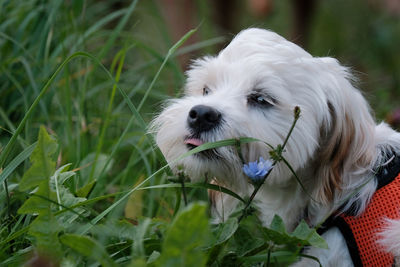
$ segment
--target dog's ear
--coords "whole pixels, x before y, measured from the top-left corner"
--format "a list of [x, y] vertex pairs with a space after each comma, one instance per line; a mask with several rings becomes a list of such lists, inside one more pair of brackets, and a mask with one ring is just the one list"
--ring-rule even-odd
[[314, 192], [314, 197], [323, 203], [327, 203], [332, 201], [336, 193], [340, 192], [342, 187], [353, 183], [352, 179], [352, 175], [355, 171], [359, 171], [369, 167], [373, 159], [375, 151], [374, 142], [374, 128], [375, 124], [370, 112], [368, 104], [359, 91], [352, 86], [352, 77], [348, 69], [340, 65], [335, 59], [329, 58], [320, 58], [324, 77], [322, 80], [324, 84], [320, 85], [324, 88], [327, 97], [325, 122], [321, 129], [321, 136], [319, 152], [316, 159], [316, 176], [318, 179], [318, 184]]

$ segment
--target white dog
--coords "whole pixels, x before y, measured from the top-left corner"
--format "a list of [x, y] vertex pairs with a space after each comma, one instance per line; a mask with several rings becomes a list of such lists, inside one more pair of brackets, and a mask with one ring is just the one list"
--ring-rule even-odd
[[[268, 226], [275, 214], [280, 215], [291, 230], [304, 218], [313, 227], [333, 214], [346, 213], [362, 217], [379, 186], [396, 182], [400, 164], [398, 157], [400, 150], [400, 135], [383, 123], [376, 125], [367, 103], [359, 91], [353, 87], [351, 73], [334, 59], [313, 57], [301, 48], [270, 31], [255, 28], [245, 30], [238, 34], [228, 46], [215, 57], [206, 57], [196, 60], [189, 71], [184, 97], [172, 100], [154, 121], [153, 128], [156, 132], [156, 142], [173, 169], [180, 165], [192, 179], [197, 180], [212, 177], [220, 184], [245, 197], [254, 189], [242, 171], [242, 163], [234, 147], [222, 147], [188, 157], [175, 164], [171, 162], [187, 151], [204, 143], [231, 138], [244, 137], [255, 137], [275, 146], [283, 142], [293, 122], [293, 108], [298, 105], [301, 109], [301, 115], [287, 144], [283, 154], [301, 179], [308, 192], [304, 191], [285, 164], [278, 163], [256, 196], [255, 201], [261, 221]], [[348, 241], [334, 225], [322, 234], [329, 246], [329, 250], [311, 248], [306, 252], [319, 258], [323, 266], [350, 266], [358, 264], [347, 248]], [[373, 244], [380, 250], [400, 258], [400, 204], [397, 199], [394, 213], [379, 219], [371, 219], [379, 225], [372, 234], [380, 239]], [[260, 142], [246, 144], [241, 147], [245, 161], [255, 161], [260, 157], [269, 158], [269, 147]], [[218, 195], [214, 200], [215, 216], [221, 220], [228, 216], [237, 203], [232, 197]], [[309, 267], [316, 262], [302, 260], [296, 264]], [[361, 249], [360, 255], [364, 264], [373, 264], [367, 263]], [[374, 266], [381, 266], [379, 262]]]

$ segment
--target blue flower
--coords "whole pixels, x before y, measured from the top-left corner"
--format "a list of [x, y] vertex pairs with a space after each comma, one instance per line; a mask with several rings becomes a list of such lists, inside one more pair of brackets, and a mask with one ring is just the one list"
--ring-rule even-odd
[[254, 182], [258, 182], [262, 180], [269, 172], [272, 168], [273, 164], [271, 160], [264, 160], [262, 156], [261, 158], [260, 156], [259, 161], [249, 162], [248, 164], [244, 164], [242, 169], [245, 174]]

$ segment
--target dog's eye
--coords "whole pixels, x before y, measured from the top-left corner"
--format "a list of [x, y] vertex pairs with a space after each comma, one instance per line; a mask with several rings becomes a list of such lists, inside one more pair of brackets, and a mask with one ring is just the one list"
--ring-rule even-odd
[[204, 87], [203, 90], [203, 96], [208, 95], [210, 93], [210, 89], [208, 87]]
[[273, 106], [274, 102], [274, 100], [267, 97], [263, 95], [259, 94], [252, 94], [248, 96], [248, 100], [247, 98], [249, 104], [252, 105], [264, 107], [268, 107]]

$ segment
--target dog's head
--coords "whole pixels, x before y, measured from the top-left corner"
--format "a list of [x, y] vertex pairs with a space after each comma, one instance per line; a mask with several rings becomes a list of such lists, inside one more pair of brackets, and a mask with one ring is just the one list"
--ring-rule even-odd
[[[244, 137], [252, 137], [260, 139], [274, 146], [282, 144], [293, 122], [293, 108], [298, 105], [301, 109], [301, 116], [287, 144], [284, 155], [295, 171], [313, 164], [316, 188], [315, 197], [325, 201], [332, 198], [333, 192], [342, 183], [341, 178], [344, 172], [356, 164], [364, 166], [370, 159], [372, 153], [367, 147], [374, 123], [369, 113], [367, 104], [359, 92], [351, 86], [349, 71], [338, 64], [337, 60], [330, 58], [315, 58], [298, 46], [270, 31], [259, 29], [247, 29], [238, 34], [227, 47], [215, 57], [205, 57], [195, 61], [187, 74], [187, 81], [183, 98], [172, 100], [154, 121], [153, 125], [156, 132], [156, 141], [167, 161], [171, 162], [187, 151], [204, 143], [231, 138]], [[235, 187], [244, 186], [248, 183], [241, 170], [242, 164], [234, 147], [222, 147], [187, 157], [170, 167], [181, 165], [192, 179], [202, 179], [207, 175], [221, 180], [223, 184]], [[242, 153], [246, 161], [253, 161], [260, 157], [269, 158], [269, 148], [260, 142], [242, 145]], [[292, 178], [289, 169], [283, 164], [277, 164], [266, 183], [283, 185]]]

